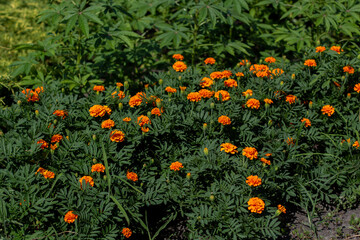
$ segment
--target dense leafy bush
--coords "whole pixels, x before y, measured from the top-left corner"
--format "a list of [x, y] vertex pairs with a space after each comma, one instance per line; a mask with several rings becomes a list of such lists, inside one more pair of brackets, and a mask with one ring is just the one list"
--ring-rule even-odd
[[214, 59], [207, 59], [205, 64], [186, 66], [181, 55], [176, 55], [172, 69], [167, 72], [154, 73], [144, 80], [145, 85], [141, 92], [130, 92], [128, 82], [118, 81], [118, 84], [84, 88], [84, 94], [75, 94], [62, 88], [59, 81], [46, 82], [46, 77], [32, 89], [26, 89], [14, 95], [15, 104], [0, 110], [1, 135], [0, 140], [0, 185], [0, 228], [2, 236], [18, 238], [65, 238], [117, 239], [127, 237], [141, 239], [154, 239], [170, 224], [181, 221], [186, 225], [185, 238], [192, 239], [208, 238], [217, 239], [272, 239], [284, 234], [284, 224], [281, 217], [296, 207], [306, 209], [310, 221], [316, 212], [316, 203], [335, 203], [348, 206], [357, 202], [360, 193], [359, 132], [359, 60], [350, 52], [338, 48], [309, 49], [300, 62], [288, 64], [278, 58], [265, 58], [265, 65], [253, 64], [244, 60], [232, 68], [220, 68]]

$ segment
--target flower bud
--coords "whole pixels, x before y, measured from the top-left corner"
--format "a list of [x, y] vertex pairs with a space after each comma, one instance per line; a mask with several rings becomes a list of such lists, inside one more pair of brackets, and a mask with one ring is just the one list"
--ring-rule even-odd
[[205, 155], [208, 156], [208, 148], [204, 148], [204, 150], [203, 150]]
[[147, 115], [150, 119], [151, 116], [151, 113], [152, 112], [148, 111], [147, 114]]
[[207, 123], [204, 123], [203, 126], [203, 127], [204, 132], [207, 128]]
[[94, 157], [93, 160], [92, 160], [94, 164], [96, 163], [96, 159]]
[[259, 64], [262, 64], [263, 60], [261, 58], [259, 61]]
[[210, 103], [210, 108], [213, 109], [214, 109], [215, 104], [213, 103], [214, 102]]
[[311, 110], [313, 106], [313, 102], [311, 100], [309, 103], [309, 107]]
[[351, 97], [351, 93], [348, 93], [347, 96], [348, 99], [352, 98]]
[[18, 100], [17, 103], [19, 106], [21, 105], [22, 101], [20, 100]]
[[56, 124], [57, 124], [57, 119], [54, 119], [53, 123]]
[[148, 90], [149, 86], [149, 84], [146, 84], [144, 85], [146, 90]]
[[286, 55], [284, 55], [282, 56], [283, 60], [286, 60], [287, 56], [286, 58]]
[[191, 173], [189, 173], [191, 172], [187, 173], [186, 178], [189, 180], [191, 177]]
[[158, 98], [156, 100], [156, 106], [159, 108], [161, 108], [161, 100], [162, 99]]
[[246, 62], [246, 67], [250, 67], [250, 62], [248, 62], [250, 61]]
[[271, 126], [272, 126], [273, 122], [271, 119], [268, 121], [268, 125]]
[[122, 110], [123, 108], [123, 103], [119, 103], [118, 106], [119, 110]]
[[75, 177], [78, 177], [78, 173], [75, 173]]
[[267, 103], [265, 103], [265, 108], [269, 108], [270, 105]]
[[92, 137], [92, 138], [95, 142], [96, 139], [96, 136], [97, 135], [93, 134]]
[[142, 181], [140, 184], [140, 188], [141, 187], [144, 185]]
[[69, 140], [69, 136], [66, 136], [66, 139]]
[[345, 80], [345, 76], [342, 76], [341, 79], [344, 80]]
[[183, 78], [180, 76], [177, 78], [180, 80]]
[[210, 122], [210, 125], [213, 125], [214, 123], [214, 121], [212, 119]]
[[144, 169], [147, 165], [145, 162], [143, 165], [143, 167]]
[[129, 88], [129, 84], [128, 81], [125, 81], [124, 84], [124, 91], [128, 89]]
[[291, 77], [292, 80], [296, 79], [295, 78], [295, 74], [292, 74]]
[[360, 61], [360, 53], [357, 57]]
[[65, 91], [65, 89], [63, 88], [61, 90], [63, 94]]
[[213, 194], [211, 194], [209, 198], [211, 200], [209, 201], [214, 201], [215, 198]]
[[159, 79], [159, 85], [162, 85], [163, 84], [163, 80], [161, 79]]
[[154, 163], [154, 159], [151, 159], [150, 162], [152, 165]]
[[283, 85], [285, 83], [282, 81], [281, 80], [280, 85]]
[[38, 116], [39, 115], [39, 111], [37, 110], [35, 110], [35, 115]]
[[107, 175], [104, 175], [103, 178], [105, 180], [107, 180]]

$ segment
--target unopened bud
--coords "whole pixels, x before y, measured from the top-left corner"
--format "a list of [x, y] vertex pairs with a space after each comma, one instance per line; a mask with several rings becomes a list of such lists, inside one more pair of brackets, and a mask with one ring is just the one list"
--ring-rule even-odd
[[124, 91], [128, 89], [129, 88], [129, 84], [128, 81], [125, 81], [124, 84]]
[[270, 127], [273, 123], [274, 122], [270, 119], [268, 122], [268, 124]]
[[313, 102], [311, 100], [309, 103], [309, 107], [311, 110], [313, 106]]
[[66, 139], [69, 140], [69, 136], [66, 136]]
[[140, 184], [140, 188], [141, 187], [144, 185], [142, 181]]
[[265, 108], [269, 108], [270, 105], [267, 103], [265, 103]]
[[204, 148], [204, 150], [203, 150], [205, 155], [208, 156], [208, 148]]
[[351, 93], [348, 93], [347, 96], [348, 99], [352, 98], [351, 97]]
[[149, 110], [147, 113], [148, 118], [149, 117], [151, 116], [151, 112]]
[[144, 169], [147, 165], [145, 162], [143, 165], [143, 167]]
[[151, 159], [150, 162], [152, 165], [154, 163], [154, 159]]
[[163, 80], [161, 79], [159, 79], [158, 83], [159, 81], [159, 85], [162, 85], [163, 84]]
[[105, 180], [107, 180], [107, 175], [104, 175], [103, 178]]
[[18, 100], [17, 103], [19, 106], [21, 105], [22, 101], [20, 100]]
[[211, 200], [209, 201], [214, 201], [215, 198], [214, 195], [210, 195], [209, 199]]
[[250, 62], [248, 62], [250, 61], [246, 62], [246, 67], [250, 67]]
[[63, 87], [61, 90], [64, 94], [65, 90]]
[[75, 177], [78, 177], [78, 173], [75, 173]]
[[282, 81], [281, 80], [280, 85], [283, 85], [285, 83]]
[[292, 80], [296, 79], [295, 78], [295, 74], [292, 74], [291, 77]]
[[119, 103], [118, 106], [119, 110], [122, 110], [123, 108], [123, 103]]
[[39, 111], [37, 110], [35, 110], [36, 117], [37, 116], [39, 115]]
[[203, 127], [204, 132], [207, 128], [207, 123], [204, 123], [203, 126]]
[[56, 124], [57, 124], [57, 119], [54, 119], [53, 123]]
[[285, 61], [287, 57], [286, 56], [286, 55], [283, 55], [282, 57]]
[[345, 80], [345, 76], [342, 76], [341, 79], [344, 80]]
[[214, 109], [215, 104], [213, 103], [214, 102], [210, 103], [210, 108], [213, 109]]
[[97, 135], [93, 134], [92, 137], [92, 138], [95, 142], [96, 139], [96, 136]]
[[189, 179], [191, 178], [191, 173], [189, 173], [191, 172], [187, 173], [186, 178]]
[[261, 59], [260, 58], [259, 63], [262, 64], [263, 60]]
[[161, 100], [162, 99], [158, 98], [156, 100], [156, 106], [159, 108], [161, 108]]
[[212, 119], [210, 122], [210, 125], [213, 125], [214, 123], [214, 121]]
[[360, 61], [360, 53], [357, 57]]
[[183, 78], [180, 76], [177, 78], [180, 80]]
[[146, 84], [144, 85], [146, 90], [148, 90], [149, 86], [149, 84]]
[[92, 160], [94, 164], [98, 161], [94, 158], [92, 159], [94, 160]]

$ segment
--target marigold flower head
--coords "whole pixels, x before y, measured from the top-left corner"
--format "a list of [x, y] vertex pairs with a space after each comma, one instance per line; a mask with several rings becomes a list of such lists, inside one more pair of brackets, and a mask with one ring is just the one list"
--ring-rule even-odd
[[53, 179], [55, 177], [55, 173], [48, 170], [45, 170], [42, 174], [46, 179], [49, 178]]
[[215, 93], [214, 97], [218, 100], [220, 101], [220, 95], [221, 97], [221, 101], [226, 101], [230, 99], [230, 95], [229, 92], [228, 92], [224, 90], [220, 90], [216, 92]]
[[220, 78], [230, 78], [228, 77], [232, 76], [232, 72], [228, 70], [224, 70], [222, 73], [222, 77]]
[[109, 128], [109, 129], [115, 126], [115, 124], [113, 120], [109, 119], [104, 121], [101, 123], [101, 128]]
[[82, 181], [84, 180], [86, 184], [90, 184], [93, 188], [94, 184], [94, 182], [92, 177], [90, 176], [82, 176], [84, 177], [80, 178], [79, 183], [80, 181], [81, 188], [82, 190]]
[[241, 60], [239, 63], [239, 65], [245, 66], [246, 64], [250, 64], [251, 66], [251, 62], [249, 60], [243, 59], [245, 60]]
[[334, 115], [335, 109], [335, 108], [330, 105], [326, 105], [324, 106], [323, 106], [321, 110], [324, 115], [326, 114], [330, 117], [333, 113]]
[[276, 59], [273, 57], [267, 57], [266, 59], [265, 57], [265, 62], [272, 63], [276, 62]]
[[185, 86], [179, 86], [179, 87], [182, 93], [183, 92], [185, 91], [187, 87]]
[[266, 98], [264, 100], [265, 103], [269, 104], [269, 105], [273, 103], [274, 102], [270, 99]]
[[183, 60], [184, 59], [183, 55], [179, 54], [174, 54], [172, 57], [173, 59], [178, 60]]
[[259, 160], [265, 164], [270, 165], [271, 165], [271, 164], [270, 160], [267, 160], [266, 158], [262, 158]]
[[256, 72], [263, 71], [268, 71], [269, 69], [270, 68], [266, 65], [260, 64], [253, 64], [255, 65], [251, 65], [249, 69], [249, 71], [255, 74]]
[[130, 123], [131, 119], [132, 118], [127, 117], [123, 118], [123, 121], [128, 123], [129, 121]]
[[173, 69], [178, 72], [182, 72], [186, 70], [187, 68], [186, 64], [180, 61], [178, 61], [173, 64]]
[[291, 136], [289, 139], [288, 137], [286, 141], [288, 145], [295, 145], [295, 138], [294, 140]]
[[107, 113], [109, 116], [111, 113], [111, 109], [109, 107], [100, 105], [96, 105], [92, 106], [89, 110], [90, 114], [90, 116], [95, 117], [102, 117]]
[[130, 238], [131, 234], [132, 236], [132, 231], [128, 228], [123, 228], [122, 230], [122, 234], [126, 237], [124, 238]]
[[267, 153], [264, 155], [268, 157], [272, 156], [272, 153]]
[[237, 72], [236, 75], [238, 77], [243, 77], [244, 75], [245, 74], [241, 72]]
[[27, 101], [30, 102], [34, 102], [39, 101], [39, 93], [44, 91], [43, 90], [42, 86], [41, 88], [40, 88], [36, 88], [35, 90], [27, 89], [22, 90], [22, 93], [27, 97]]
[[145, 93], [141, 92], [138, 93], [132, 97], [130, 98], [129, 103], [130, 107], [133, 107], [141, 105], [142, 102], [145, 97], [146, 99], [146, 97]]
[[183, 166], [182, 163], [181, 163], [178, 161], [171, 163], [170, 168], [170, 170], [177, 171], [181, 170], [179, 169], [184, 167]]
[[256, 99], [252, 98], [248, 99], [246, 103], [247, 107], [252, 108], [259, 109], [260, 105], [260, 101]]
[[211, 65], [215, 64], [216, 60], [215, 62], [215, 59], [210, 57], [211, 58], [206, 58], [204, 61], [205, 64], [210, 64]]
[[357, 91], [355, 92], [360, 93], [360, 83], [357, 83], [354, 87], [354, 91]]
[[123, 142], [125, 138], [125, 134], [122, 131], [118, 130], [113, 130], [110, 134], [110, 140], [114, 142]]
[[132, 172], [129, 172], [128, 170], [126, 177], [127, 175], [127, 179], [128, 179], [135, 182], [138, 181], [138, 175], [136, 173]]
[[149, 132], [150, 129], [147, 127], [141, 127], [141, 131], [145, 133]]
[[345, 66], [344, 68], [343, 66], [343, 71], [349, 73], [350, 74], [354, 74], [354, 68], [350, 66]]
[[59, 134], [54, 134], [56, 135], [53, 135], [51, 139], [51, 143], [58, 142], [60, 142], [63, 138], [63, 136]]
[[36, 176], [37, 174], [38, 173], [43, 174], [44, 170], [45, 171], [47, 170], [41, 167], [39, 167], [35, 174]]
[[258, 157], [258, 151], [253, 147], [245, 147], [242, 151], [242, 155], [243, 155], [250, 159], [250, 160], [257, 159]]
[[213, 85], [213, 80], [209, 78], [205, 77], [201, 80], [200, 85], [202, 88], [208, 87], [212, 87], [210, 86]]
[[248, 89], [244, 92], [242, 92], [242, 95], [245, 96], [252, 96], [253, 95], [253, 91], [250, 89]]
[[271, 71], [272, 76], [279, 76], [285, 72], [280, 68], [276, 68]]
[[161, 116], [161, 113], [163, 113], [163, 108], [159, 109], [161, 108], [154, 108], [151, 110], [151, 114], [154, 115]]
[[248, 202], [248, 209], [252, 212], [256, 213], [261, 214], [264, 209], [265, 205], [264, 201], [257, 197], [253, 197], [255, 198], [250, 198]]
[[51, 150], [55, 150], [58, 146], [58, 144], [50, 144], [50, 148]]
[[173, 88], [169, 86], [165, 88], [165, 91], [169, 93], [173, 93], [177, 92], [177, 89]]
[[250, 186], [256, 187], [257, 186], [261, 185], [262, 181], [260, 177], [251, 175], [247, 177], [246, 183]]
[[200, 93], [196, 92], [192, 92], [187, 95], [187, 99], [191, 101], [192, 102], [197, 102], [201, 100], [201, 96]]
[[283, 206], [279, 204], [277, 207], [279, 212], [280, 212], [285, 214], [286, 212], [286, 208]]
[[74, 214], [73, 211], [69, 211], [65, 214], [64, 221], [70, 224], [71, 223], [75, 222], [75, 221], [78, 217], [78, 215]]
[[316, 67], [317, 65], [315, 60], [313, 59], [307, 59], [306, 61], [305, 59], [304, 65], [307, 66], [312, 67]]
[[63, 120], [68, 114], [67, 111], [63, 110], [55, 110], [53, 113], [53, 115], [55, 115], [59, 117], [62, 117]]
[[104, 172], [105, 170], [105, 166], [103, 164], [99, 163], [92, 165], [91, 170], [91, 172]]
[[356, 147], [357, 150], [360, 146], [359, 142], [357, 141], [355, 141], [353, 145], [351, 146]]
[[317, 48], [316, 46], [316, 52], [320, 52], [320, 53], [326, 50], [326, 48], [322, 46], [318, 46]]
[[116, 95], [120, 98], [118, 99], [124, 99], [125, 97], [125, 93], [123, 91], [119, 91], [119, 92], [116, 91], [111, 94], [113, 98], [114, 98], [116, 94], [118, 94]]
[[151, 120], [149, 119], [150, 118], [144, 115], [140, 115], [137, 119], [137, 123], [138, 123], [140, 127], [142, 127], [146, 124], [151, 124]]
[[94, 91], [99, 92], [105, 91], [105, 87], [101, 85], [95, 85], [93, 88]]
[[333, 46], [329, 49], [335, 51], [339, 54], [344, 51], [343, 50], [342, 48], [341, 50], [341, 46]]
[[295, 102], [297, 98], [296, 96], [292, 95], [287, 95], [286, 98], [286, 102], [290, 102], [288, 103], [291, 104], [295, 103]]
[[305, 127], [307, 127], [311, 126], [311, 121], [309, 119], [305, 118], [304, 117], [301, 121], [301, 122], [305, 122]]
[[213, 71], [210, 75], [210, 78], [213, 79], [221, 79], [223, 76], [222, 72], [218, 71], [214, 72]]
[[238, 85], [236, 80], [232, 79], [229, 79], [224, 81], [224, 86], [227, 87], [237, 87]]
[[225, 126], [226, 125], [230, 125], [231, 123], [231, 119], [228, 117], [224, 115], [223, 115], [218, 118], [218, 122]]
[[230, 143], [223, 143], [222, 145], [221, 143], [221, 147], [220, 151], [225, 151], [226, 153], [235, 154], [239, 152], [236, 150], [237, 148], [238, 147]]
[[37, 140], [37, 144], [43, 144], [39, 147], [42, 149], [50, 147], [49, 146], [49, 145], [45, 140], [41, 139], [38, 141]]
[[210, 98], [214, 95], [214, 91], [211, 91], [207, 89], [202, 89], [198, 91], [198, 92], [202, 98]]
[[119, 82], [117, 82], [116, 85], [119, 89], [120, 87], [124, 86], [123, 83]]

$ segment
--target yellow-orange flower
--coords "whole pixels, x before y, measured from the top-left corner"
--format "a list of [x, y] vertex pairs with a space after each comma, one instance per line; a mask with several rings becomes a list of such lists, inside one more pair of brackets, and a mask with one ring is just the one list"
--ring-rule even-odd
[[63, 110], [55, 110], [53, 113], [53, 115], [55, 115], [59, 117], [62, 117], [63, 120], [68, 114], [67, 111]]
[[110, 140], [114, 142], [123, 142], [125, 138], [125, 134], [122, 131], [118, 130], [113, 130], [110, 134]]
[[271, 165], [271, 164], [270, 160], [264, 159], [266, 158], [262, 158], [259, 160], [265, 164], [270, 165]]
[[172, 57], [173, 59], [178, 60], [183, 60], [184, 59], [183, 55], [179, 54], [174, 54]]
[[320, 52], [320, 53], [326, 50], [326, 48], [322, 46], [318, 46], [317, 48], [316, 46], [316, 52]]
[[104, 172], [105, 170], [105, 166], [103, 164], [99, 163], [92, 165], [91, 170], [91, 172]]
[[273, 57], [267, 57], [266, 59], [265, 57], [265, 62], [272, 63], [276, 62], [276, 59]]
[[50, 144], [50, 149], [54, 150], [59, 146], [57, 144]]
[[223, 143], [222, 145], [221, 143], [221, 147], [220, 151], [225, 151], [226, 153], [235, 154], [239, 152], [236, 150], [237, 148], [238, 147], [230, 143]]
[[221, 99], [222, 101], [226, 101], [230, 99], [230, 95], [229, 92], [228, 92], [224, 90], [220, 90], [216, 92], [215, 93], [214, 97], [218, 100], [220, 101], [220, 96], [221, 94]]
[[256, 213], [261, 214], [265, 207], [265, 205], [264, 201], [257, 197], [253, 197], [255, 198], [250, 198], [248, 202], [247, 201], [248, 205], [248, 209], [252, 212]]
[[264, 102], [270, 105], [271, 104], [274, 102], [270, 99], [266, 98], [265, 100], [264, 98]]
[[218, 118], [218, 122], [225, 126], [226, 125], [230, 125], [231, 123], [231, 119], [228, 117], [224, 115], [223, 115]]
[[354, 91], [357, 91], [355, 92], [360, 93], [360, 83], [357, 83], [354, 87]]
[[221, 79], [223, 77], [223, 73], [218, 71], [214, 72], [213, 71], [210, 75], [210, 78], [213, 79]]
[[90, 176], [82, 176], [84, 177], [80, 178], [79, 183], [80, 181], [81, 188], [82, 190], [82, 181], [84, 180], [86, 184], [91, 184], [89, 185], [93, 187], [94, 186], [94, 182], [92, 177]]
[[248, 99], [246, 103], [247, 107], [252, 108], [259, 109], [260, 105], [260, 101], [256, 99], [252, 98]]
[[184, 167], [183, 166], [182, 163], [181, 163], [178, 161], [171, 163], [170, 168], [170, 170], [177, 171], [181, 170], [179, 169]]
[[56, 135], [53, 135], [51, 139], [51, 143], [58, 142], [59, 142], [63, 139], [62, 135], [58, 134], [54, 134]]
[[163, 113], [163, 109], [161, 108], [162, 109], [157, 108], [153, 108], [151, 111], [151, 114], [154, 115], [161, 116], [161, 113]]
[[174, 93], [178, 90], [169, 86], [165, 88], [165, 91], [169, 93]]
[[104, 121], [101, 123], [101, 128], [109, 128], [109, 129], [115, 126], [115, 124], [113, 120], [109, 119]]
[[262, 181], [260, 177], [251, 175], [247, 177], [246, 183], [250, 186], [256, 187], [257, 186], [261, 185]]
[[220, 78], [230, 78], [228, 77], [232, 76], [232, 72], [228, 70], [224, 70], [222, 73], [222, 77]]
[[333, 46], [329, 49], [335, 51], [339, 54], [344, 51], [341, 49], [341, 46]]
[[138, 175], [136, 173], [132, 172], [129, 172], [128, 170], [126, 177], [127, 175], [127, 179], [128, 179], [135, 182], [138, 181]]
[[137, 123], [138, 123], [140, 127], [144, 127], [145, 124], [151, 124], [151, 120], [149, 119], [150, 118], [144, 115], [140, 115], [137, 119]]
[[246, 60], [241, 60], [239, 63], [239, 65], [245, 66], [247, 64], [251, 65], [251, 62], [245, 59]]
[[119, 89], [120, 87], [124, 86], [123, 83], [119, 82], [117, 82], [116, 85]]
[[145, 133], [148, 132], [149, 132], [149, 128], [147, 127], [141, 127], [141, 131]]
[[113, 98], [114, 98], [116, 94], [118, 94], [116, 95], [120, 98], [118, 99], [124, 99], [125, 97], [125, 93], [123, 91], [119, 91], [119, 93], [116, 91], [111, 94]]
[[215, 62], [215, 59], [210, 57], [211, 58], [206, 58], [204, 62], [206, 64], [212, 64], [210, 65], [215, 64], [216, 60]]
[[356, 147], [357, 150], [360, 146], [359, 142], [357, 141], [355, 141], [353, 145], [351, 146]]
[[279, 204], [277, 207], [279, 212], [281, 212], [285, 214], [286, 212], [286, 208], [283, 206]]
[[127, 117], [123, 118], [123, 121], [128, 123], [129, 121], [130, 123], [131, 119], [132, 118]]
[[122, 230], [122, 234], [123, 234], [125, 238], [130, 238], [131, 234], [132, 236], [132, 231], [128, 228], [123, 228]]
[[141, 105], [142, 102], [145, 97], [146, 99], [146, 97], [145, 93], [141, 92], [138, 93], [132, 97], [130, 98], [129, 103], [130, 107], [133, 107]]
[[229, 79], [224, 81], [224, 86], [227, 87], [237, 87], [238, 85], [236, 80], [232, 79]]
[[182, 93], [183, 92], [185, 91], [187, 87], [185, 86], [179, 86], [179, 87]]
[[95, 117], [103, 117], [105, 114], [106, 112], [109, 116], [111, 113], [111, 109], [107, 106], [97, 105], [92, 106], [89, 110], [90, 114], [90, 116]]
[[277, 69], [273, 69], [271, 72], [273, 76], [278, 76], [284, 73], [284, 71], [280, 68], [275, 68]]
[[78, 215], [74, 214], [73, 211], [69, 211], [65, 214], [64, 219], [64, 221], [70, 224], [71, 223], [75, 222], [75, 221], [78, 217]]
[[93, 88], [94, 91], [100, 92], [105, 91], [105, 87], [101, 85], [95, 85]]
[[243, 77], [244, 75], [245, 74], [241, 72], [237, 72], [236, 75], [238, 77]]
[[350, 74], [354, 74], [354, 68], [350, 66], [345, 66], [344, 68], [343, 66], [343, 71], [349, 73]]
[[252, 96], [253, 95], [253, 91], [250, 89], [248, 89], [244, 92], [242, 92], [242, 95], [245, 96]]
[[36, 176], [38, 172], [41, 174], [43, 174], [44, 170], [45, 171], [47, 170], [41, 167], [40, 166], [35, 174]]
[[214, 91], [211, 91], [207, 89], [202, 89], [198, 91], [198, 92], [202, 98], [210, 98], [214, 95]]
[[286, 98], [286, 102], [290, 102], [288, 103], [291, 104], [295, 103], [295, 102], [297, 98], [296, 96], [292, 95], [287, 95]]
[[49, 145], [45, 140], [41, 139], [36, 143], [39, 144], [43, 144], [39, 147], [42, 149], [50, 147], [49, 146]]
[[317, 65], [315, 60], [313, 59], [307, 59], [306, 61], [305, 59], [304, 65], [307, 66], [312, 67], [316, 67]]
[[202, 88], [208, 87], [212, 87], [210, 86], [213, 85], [213, 80], [209, 78], [205, 77], [201, 80], [200, 85]]
[[43, 93], [43, 88], [41, 87], [42, 88], [38, 88], [34, 90], [28, 89], [22, 90], [22, 93], [27, 97], [27, 101], [30, 102], [40, 101], [39, 100], [39, 94], [42, 90]]
[[52, 172], [48, 170], [45, 170], [45, 172], [44, 170], [42, 174], [46, 179], [49, 178], [53, 179], [55, 177], [55, 173]]
[[309, 119], [305, 118], [304, 117], [301, 121], [301, 122], [305, 122], [305, 127], [307, 127], [311, 126], [311, 121]]
[[327, 105], [323, 106], [321, 110], [323, 115], [327, 114], [328, 116], [332, 116], [330, 115], [334, 114], [335, 110], [335, 108], [330, 105]]
[[200, 93], [196, 92], [192, 92], [187, 95], [187, 99], [193, 102], [197, 102], [201, 100], [201, 96]]
[[257, 159], [258, 157], [258, 152], [255, 148], [251, 147], [245, 147], [242, 151], [242, 155], [243, 155], [250, 159], [250, 160]]
[[173, 69], [178, 72], [182, 72], [186, 70], [187, 68], [186, 64], [180, 61], [178, 61], [173, 64]]

